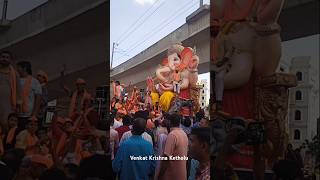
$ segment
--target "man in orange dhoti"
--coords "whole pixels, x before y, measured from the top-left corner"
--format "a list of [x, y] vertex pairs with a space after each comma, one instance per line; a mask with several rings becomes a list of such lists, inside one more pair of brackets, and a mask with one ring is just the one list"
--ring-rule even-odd
[[70, 104], [69, 113], [69, 118], [71, 118], [73, 120], [77, 118], [80, 114], [81, 112], [85, 110], [84, 104], [85, 100], [91, 99], [91, 95], [89, 94], [85, 88], [86, 84], [86, 83], [83, 79], [79, 78], [76, 82], [77, 90], [73, 93]]
[[7, 119], [9, 114], [13, 112], [17, 112], [19, 104], [21, 105], [22, 100], [21, 93], [21, 88], [18, 75], [14, 68], [13, 69], [12, 64], [13, 58], [11, 53], [7, 51], [4, 51], [0, 53], [0, 100], [1, 98], [0, 105], [0, 123], [6, 132], [7, 128]]

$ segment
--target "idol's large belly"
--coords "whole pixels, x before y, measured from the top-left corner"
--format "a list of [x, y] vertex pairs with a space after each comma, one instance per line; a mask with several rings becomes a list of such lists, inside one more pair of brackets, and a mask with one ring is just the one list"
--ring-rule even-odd
[[253, 50], [253, 44], [255, 36], [255, 30], [246, 23], [242, 23], [237, 25], [233, 28], [235, 32], [229, 33], [226, 38], [236, 49], [235, 53], [230, 59], [228, 63], [230, 63], [231, 67], [224, 77], [225, 89], [231, 89], [240, 87], [248, 82], [253, 68], [253, 58], [252, 54]]

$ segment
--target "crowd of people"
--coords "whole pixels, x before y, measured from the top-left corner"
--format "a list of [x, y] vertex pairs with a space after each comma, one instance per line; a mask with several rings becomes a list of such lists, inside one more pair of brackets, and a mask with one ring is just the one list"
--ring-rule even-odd
[[110, 105], [111, 114], [110, 121], [110, 144], [114, 179], [127, 180], [155, 179], [157, 180], [178, 179], [201, 180], [210, 180], [210, 137], [209, 118], [205, 116], [204, 110], [201, 110], [194, 115], [187, 115], [182, 112], [169, 113], [162, 111], [159, 103], [149, 101], [153, 98], [148, 97], [151, 93], [139, 91], [135, 86], [129, 99], [128, 94], [124, 93], [124, 87], [116, 80], [111, 86], [113, 93], [113, 98]]
[[111, 169], [111, 165], [109, 149], [107, 125], [106, 121], [100, 118], [94, 107], [93, 102], [94, 98], [86, 89], [86, 84], [85, 80], [80, 78], [75, 82], [76, 90], [72, 91], [63, 85], [62, 87], [70, 98], [70, 102], [68, 112], [64, 115], [55, 112], [52, 122], [48, 123], [46, 117], [50, 92], [47, 87], [48, 77], [46, 73], [40, 70], [35, 76], [33, 76], [31, 63], [27, 61], [19, 61], [16, 63], [12, 53], [8, 51], [4, 51], [0, 53], [0, 180], [24, 180], [41, 179], [45, 180], [56, 179], [62, 180], [67, 179], [71, 180], [86, 179], [109, 179], [110, 173], [106, 172], [105, 168]]

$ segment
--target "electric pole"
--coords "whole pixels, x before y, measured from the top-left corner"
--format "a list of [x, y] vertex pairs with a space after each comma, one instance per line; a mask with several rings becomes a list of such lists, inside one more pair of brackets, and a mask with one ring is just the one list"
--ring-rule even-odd
[[1, 21], [2, 19], [3, 21], [6, 20], [7, 16], [7, 10], [8, 4], [8, 0], [4, 0], [3, 4], [4, 2], [3, 6], [2, 17]]
[[200, 7], [204, 6], [203, 5], [203, 0], [200, 0]]
[[112, 49], [111, 62], [110, 71], [112, 68], [113, 60], [114, 54], [114, 50], [116, 45], [117, 47], [117, 43], [113, 42]]

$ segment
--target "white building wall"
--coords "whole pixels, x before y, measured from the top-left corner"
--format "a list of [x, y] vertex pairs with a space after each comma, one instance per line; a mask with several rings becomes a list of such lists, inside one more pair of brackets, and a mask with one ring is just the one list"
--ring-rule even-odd
[[208, 92], [207, 94], [208, 89], [208, 85], [207, 80], [202, 80], [198, 83], [202, 88], [200, 90], [200, 94], [199, 99], [200, 107], [203, 108], [207, 107], [208, 104], [207, 101]]
[[[290, 72], [294, 74], [298, 72], [302, 72], [302, 80], [298, 82], [297, 86], [289, 90], [289, 99], [289, 131], [290, 141], [295, 147], [299, 147], [306, 139], [311, 140], [316, 133], [317, 127], [316, 120], [320, 113], [316, 109], [319, 105], [319, 98], [317, 85], [315, 82], [316, 77], [315, 74], [317, 74], [313, 71], [312, 60], [310, 56], [298, 56], [291, 59]], [[301, 113], [301, 120], [295, 120], [295, 111], [300, 109]], [[296, 92], [301, 90], [302, 94], [302, 100], [296, 100]], [[300, 139], [298, 140], [294, 139], [295, 130], [300, 130]]]

